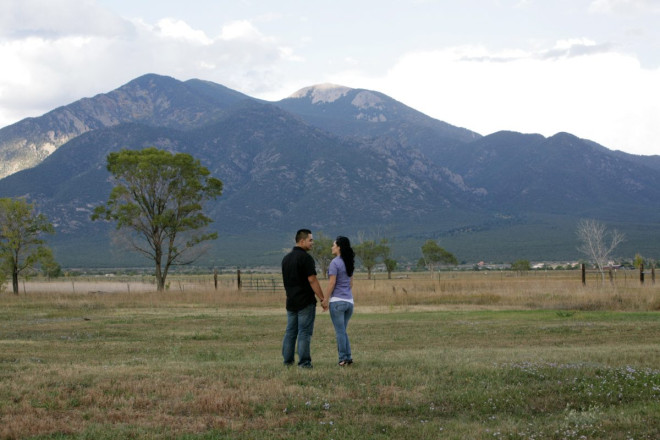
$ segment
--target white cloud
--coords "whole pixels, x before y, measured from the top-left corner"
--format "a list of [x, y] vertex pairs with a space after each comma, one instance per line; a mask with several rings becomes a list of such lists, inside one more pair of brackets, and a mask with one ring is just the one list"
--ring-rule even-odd
[[[660, 113], [660, 70], [644, 70], [634, 57], [611, 52], [548, 58], [543, 56], [544, 52], [523, 54], [519, 51], [491, 53], [485, 47], [458, 47], [437, 51], [408, 53], [382, 78], [363, 78], [353, 81], [353, 86], [379, 90], [410, 106], [441, 120], [486, 134], [501, 130], [540, 133], [548, 137], [563, 130], [598, 142], [609, 148], [620, 149], [639, 154], [660, 154], [657, 144], [658, 128], [652, 128]], [[340, 83], [350, 77], [339, 75], [330, 80]], [[565, 49], [571, 48], [564, 42], [556, 46]]]
[[589, 6], [589, 11], [595, 13], [609, 14], [626, 13], [641, 13], [645, 12], [656, 13], [660, 12], [660, 5], [657, 0], [592, 0]]
[[1, 0], [0, 5], [0, 36], [23, 38], [31, 36], [46, 38], [56, 38], [69, 35], [102, 35], [107, 36], [131, 32], [131, 25], [127, 21], [98, 6], [95, 2], [88, 0]]
[[[659, 135], [660, 74], [655, 23], [660, 7], [658, 0], [580, 0], [570, 11], [581, 11], [565, 35], [552, 37], [557, 31], [543, 24], [568, 18], [566, 10], [527, 0], [501, 2], [494, 8], [488, 22], [497, 23], [496, 29], [481, 24], [462, 2], [450, 7], [434, 1], [416, 2], [422, 8], [401, 8], [402, 26], [408, 21], [421, 28], [419, 17], [407, 16], [408, 11], [428, 11], [427, 17], [446, 10], [458, 14], [450, 21], [436, 27], [422, 43], [417, 32], [378, 34], [383, 17], [348, 30], [338, 41], [325, 13], [286, 0], [278, 13], [241, 2], [220, 6], [209, 0], [201, 10], [223, 11], [216, 18], [201, 17], [174, 2], [148, 6], [146, 2], [105, 2], [114, 9], [128, 8], [136, 19], [125, 19], [100, 6], [97, 0], [0, 0], [0, 128], [27, 116], [36, 116], [81, 98], [107, 92], [149, 71], [183, 80], [197, 78], [213, 81], [261, 99], [278, 100], [306, 86], [327, 82], [380, 91], [434, 117], [486, 134], [503, 129], [551, 135], [564, 130], [611, 147], [646, 154], [660, 154], [660, 147], [652, 144]], [[488, 41], [493, 47], [475, 45], [446, 47], [449, 41]], [[587, 8], [593, 15], [581, 21]], [[421, 45], [438, 50], [416, 50]], [[637, 59], [654, 68], [644, 69]], [[442, 34], [443, 25], [452, 34]], [[541, 15], [544, 21], [532, 24]]]
[[[278, 45], [274, 39], [264, 35], [248, 21], [233, 22], [223, 27], [221, 35], [211, 38], [204, 32], [179, 19], [163, 18], [154, 25], [138, 19], [131, 22], [103, 14], [103, 20], [92, 17], [100, 10], [93, 3], [70, 0], [58, 0], [60, 22], [52, 24], [45, 19], [51, 11], [50, 2], [45, 2], [44, 15], [31, 15], [38, 5], [32, 0], [3, 3], [0, 11], [9, 12], [20, 20], [20, 24], [0, 35], [0, 57], [3, 61], [3, 67], [0, 71], [0, 128], [27, 116], [39, 116], [49, 110], [85, 97], [109, 91], [145, 73], [156, 73], [173, 76], [179, 79], [200, 78], [217, 82], [248, 94], [258, 93], [276, 88], [279, 81], [283, 83], [282, 63], [300, 62], [302, 58], [290, 47]], [[86, 20], [87, 24], [79, 26], [75, 33], [66, 24]], [[82, 16], [64, 11], [82, 7]], [[120, 23], [121, 26], [106, 26], [101, 33], [102, 23]]]
[[261, 39], [262, 36], [258, 30], [247, 20], [240, 20], [228, 24], [222, 27], [222, 32], [220, 38], [224, 40], [251, 39]]
[[167, 38], [177, 39], [190, 41], [192, 43], [198, 43], [207, 45], [212, 43], [212, 40], [202, 31], [193, 29], [185, 21], [170, 18], [160, 19], [154, 30], [161, 36]]

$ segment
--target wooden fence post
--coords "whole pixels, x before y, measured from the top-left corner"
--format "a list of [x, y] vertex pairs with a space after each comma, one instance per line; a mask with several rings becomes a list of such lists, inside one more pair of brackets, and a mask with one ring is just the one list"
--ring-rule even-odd
[[581, 274], [582, 284], [585, 285], [586, 285], [586, 266], [583, 262], [581, 265]]
[[652, 284], [655, 284], [655, 267], [656, 266], [652, 265], [651, 272], [652, 280]]
[[214, 287], [216, 291], [218, 287], [218, 270], [216, 269], [214, 269], [214, 273], [213, 277], [214, 281]]
[[237, 282], [238, 290], [240, 290], [242, 289], [241, 274], [240, 269], [237, 269]]
[[640, 283], [643, 284], [644, 284], [644, 265], [642, 262], [640, 265]]

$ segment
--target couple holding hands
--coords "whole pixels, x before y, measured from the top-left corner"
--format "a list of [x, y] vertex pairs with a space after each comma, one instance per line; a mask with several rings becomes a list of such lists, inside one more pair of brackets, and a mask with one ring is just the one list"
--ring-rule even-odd
[[295, 235], [296, 246], [282, 259], [282, 273], [286, 296], [287, 324], [283, 342], [282, 353], [285, 366], [294, 365], [296, 344], [299, 358], [298, 366], [302, 368], [312, 368], [310, 345], [313, 332], [316, 313], [316, 296], [321, 300], [324, 311], [329, 310], [336, 336], [338, 353], [338, 366], [345, 366], [353, 363], [348, 335], [346, 329], [353, 312], [352, 277], [354, 270], [354, 259], [355, 255], [348, 238], [339, 235], [332, 244], [332, 252], [334, 257], [329, 266], [328, 273], [328, 284], [325, 295], [317, 278], [314, 259], [307, 252], [313, 248], [313, 235], [309, 229], [299, 229]]

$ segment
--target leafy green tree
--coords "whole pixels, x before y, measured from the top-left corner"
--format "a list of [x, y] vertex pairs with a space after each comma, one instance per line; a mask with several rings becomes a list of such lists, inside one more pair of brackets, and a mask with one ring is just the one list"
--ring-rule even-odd
[[354, 247], [355, 254], [360, 260], [363, 266], [367, 269], [368, 279], [371, 279], [371, 275], [373, 268], [381, 259], [385, 259], [389, 256], [390, 250], [387, 240], [383, 239], [378, 243], [372, 240], [362, 242]]
[[388, 273], [388, 279], [391, 279], [391, 275], [394, 270], [396, 270], [397, 265], [397, 261], [393, 259], [389, 258], [385, 258], [384, 261], [385, 267]]
[[329, 265], [333, 258], [332, 251], [331, 251], [334, 240], [326, 236], [321, 231], [317, 234], [314, 234], [314, 244], [310, 254], [321, 268], [324, 277], [327, 278], [327, 274]]
[[6, 274], [11, 273], [13, 294], [19, 294], [18, 278], [22, 273], [31, 269], [43, 261], [53, 260], [52, 252], [45, 244], [45, 240], [41, 238], [43, 234], [54, 234], [54, 228], [45, 215], [36, 213], [33, 205], [21, 199], [1, 198], [0, 203], [0, 266]]
[[47, 277], [48, 279], [57, 278], [62, 275], [62, 271], [61, 267], [53, 257], [52, 253], [49, 255], [45, 255], [43, 259], [40, 264], [43, 275]]
[[634, 258], [633, 263], [634, 267], [638, 269], [643, 265], [644, 265], [644, 258], [640, 255], [642, 254], [637, 253]]
[[520, 273], [522, 273], [527, 272], [531, 270], [531, 265], [529, 261], [530, 260], [521, 259], [516, 261], [511, 264], [511, 269]]
[[428, 240], [422, 245], [421, 249], [424, 261], [432, 273], [437, 264], [451, 265], [457, 265], [458, 261], [454, 255], [438, 245], [434, 240]]
[[107, 169], [113, 176], [115, 185], [106, 204], [96, 207], [92, 216], [92, 220], [103, 219], [117, 222], [117, 230], [123, 232], [131, 248], [154, 262], [157, 290], [163, 292], [168, 273], [172, 265], [193, 263], [201, 254], [199, 245], [203, 242], [217, 238], [217, 233], [208, 233], [205, 229], [213, 220], [202, 212], [204, 202], [222, 195], [223, 184], [219, 179], [210, 177], [210, 172], [189, 154], [181, 153], [175, 154], [152, 147], [141, 150], [123, 150], [107, 155]]

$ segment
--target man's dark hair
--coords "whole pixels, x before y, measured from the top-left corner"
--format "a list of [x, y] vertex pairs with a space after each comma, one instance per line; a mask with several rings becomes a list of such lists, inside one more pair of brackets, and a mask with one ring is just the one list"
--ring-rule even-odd
[[295, 242], [297, 243], [301, 240], [305, 239], [311, 234], [312, 234], [311, 230], [307, 229], [301, 229], [296, 232]]

